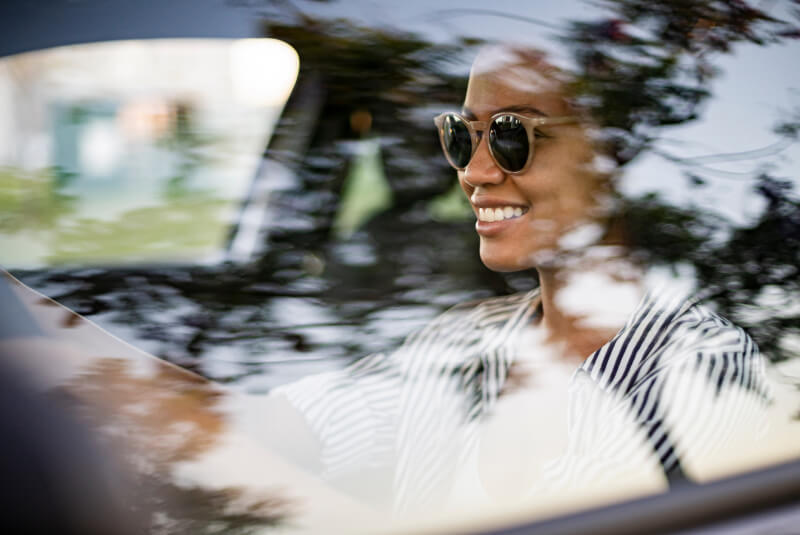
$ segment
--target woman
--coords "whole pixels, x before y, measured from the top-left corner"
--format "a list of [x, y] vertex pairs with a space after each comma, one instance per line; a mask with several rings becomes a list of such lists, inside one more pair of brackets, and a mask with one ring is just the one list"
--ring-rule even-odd
[[[490, 48], [484, 50], [474, 63], [462, 114], [443, 114], [436, 119], [445, 155], [458, 172], [459, 182], [470, 202], [477, 218], [476, 230], [480, 238], [480, 256], [485, 265], [494, 271], [516, 271], [535, 268], [539, 274], [542, 321], [551, 342], [561, 344], [564, 357], [583, 359], [609, 339], [619, 329], [588, 329], [581, 325], [575, 311], [556, 304], [558, 293], [574, 280], [576, 272], [601, 272], [623, 284], [623, 292], [630, 292], [640, 276], [638, 267], [628, 262], [617, 230], [609, 226], [610, 176], [597, 170], [598, 155], [586, 129], [563, 93], [561, 75], [539, 55], [522, 50]], [[485, 135], [474, 129], [468, 141], [470, 121], [479, 121], [489, 128]], [[589, 245], [605, 245], [604, 250], [595, 249], [587, 256]], [[626, 266], [615, 264], [610, 270], [609, 255]], [[601, 252], [603, 259], [591, 258]]]
[[[574, 486], [649, 470], [664, 481], [685, 481], [684, 456], [713, 449], [730, 435], [718, 432], [754, 418], [766, 398], [762, 363], [755, 345], [742, 330], [675, 291], [647, 292], [649, 275], [628, 257], [623, 230], [613, 215], [611, 175], [593, 140], [593, 131], [566, 95], [564, 76], [538, 54], [506, 47], [485, 48], [473, 65], [462, 112], [442, 114], [435, 119], [443, 148], [476, 215], [481, 259], [488, 268], [499, 271], [538, 270], [540, 287], [530, 292], [456, 306], [410, 337], [394, 354], [369, 356], [343, 371], [311, 377], [275, 391], [275, 399], [296, 409], [319, 450], [313, 469], [333, 484], [371, 502], [401, 510], [434, 509], [465, 494], [504, 498], [540, 492], [556, 486]], [[568, 423], [568, 434], [559, 439], [552, 436], [559, 409]], [[715, 400], [738, 404], [734, 413]]]

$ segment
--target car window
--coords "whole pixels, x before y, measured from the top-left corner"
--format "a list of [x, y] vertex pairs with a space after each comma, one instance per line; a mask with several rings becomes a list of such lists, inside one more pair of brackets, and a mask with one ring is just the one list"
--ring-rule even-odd
[[[797, 457], [800, 199], [798, 195], [798, 14], [791, 3], [648, 4], [634, 0], [597, 3], [508, 2], [489, 7], [473, 1], [456, 8], [440, 3], [252, 2], [226, 6], [253, 23], [259, 38], [122, 40], [66, 46], [0, 57], [0, 230], [0, 264], [26, 287], [9, 282], [6, 353], [13, 356], [19, 338], [36, 376], [75, 402], [114, 450], [133, 451], [134, 496], [145, 501], [143, 522], [162, 532], [275, 525], [314, 532], [329, 524], [345, 531], [487, 530], [704, 484]], [[49, 368], [49, 350], [39, 337], [63, 342], [64, 360]], [[57, 308], [34, 289], [94, 323]]]
[[175, 261], [208, 262], [224, 257], [230, 225], [239, 216], [237, 210], [258, 167], [259, 158], [292, 88], [298, 70], [296, 53], [285, 43], [268, 39], [233, 40], [173, 40], [127, 41], [76, 45], [16, 55], [2, 60], [3, 105], [4, 109], [2, 168], [4, 184], [3, 263], [8, 267], [21, 267]]

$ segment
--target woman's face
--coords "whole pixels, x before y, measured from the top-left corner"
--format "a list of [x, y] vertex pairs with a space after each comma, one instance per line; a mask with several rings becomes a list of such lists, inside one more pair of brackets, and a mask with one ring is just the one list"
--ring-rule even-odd
[[[484, 134], [472, 159], [464, 170], [458, 172], [459, 183], [470, 201], [477, 218], [476, 229], [480, 237], [480, 256], [485, 265], [496, 271], [513, 271], [542, 266], [565, 248], [571, 248], [582, 226], [593, 221], [593, 208], [597, 206], [597, 180], [588, 168], [593, 158], [591, 146], [584, 130], [577, 124], [539, 127], [540, 136], [536, 138], [532, 162], [524, 173], [517, 175], [505, 174], [495, 163], [490, 155], [486, 142], [488, 135]], [[500, 111], [512, 111], [533, 117], [541, 116], [560, 117], [574, 114], [563, 97], [560, 85], [542, 63], [512, 64], [497, 68], [491, 64], [492, 58], [479, 57], [472, 69], [462, 114], [470, 120], [486, 121]], [[510, 218], [491, 222], [486, 215], [487, 209], [521, 208]]]

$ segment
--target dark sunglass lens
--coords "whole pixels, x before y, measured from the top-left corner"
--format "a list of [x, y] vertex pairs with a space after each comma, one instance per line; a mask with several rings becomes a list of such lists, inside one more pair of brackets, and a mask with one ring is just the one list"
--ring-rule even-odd
[[528, 159], [530, 148], [530, 144], [525, 127], [519, 119], [511, 115], [503, 115], [495, 119], [490, 126], [489, 141], [493, 154], [499, 165], [508, 171], [515, 172], [523, 168]]
[[444, 147], [447, 153], [454, 165], [460, 168], [466, 167], [471, 157], [472, 150], [470, 133], [464, 121], [457, 116], [453, 115], [448, 115], [444, 120], [442, 127], [442, 138]]

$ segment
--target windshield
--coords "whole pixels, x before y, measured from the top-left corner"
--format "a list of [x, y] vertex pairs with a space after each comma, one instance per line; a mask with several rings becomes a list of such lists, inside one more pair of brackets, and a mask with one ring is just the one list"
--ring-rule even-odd
[[332, 511], [354, 511], [366, 529], [486, 529], [711, 481], [797, 457], [800, 362], [798, 135], [798, 17], [790, 3], [663, 3], [658, 8], [633, 0], [595, 3], [450, 7], [429, 2], [408, 2], [393, 16], [386, 6], [362, 3], [255, 3], [227, 7], [251, 20], [261, 37], [248, 39], [140, 39], [65, 46], [0, 57], [0, 264], [25, 285], [95, 323], [61, 318], [32, 290], [12, 284], [9, 291], [29, 319], [15, 321], [36, 370], [50, 362], [22, 324], [36, 324], [37, 336], [63, 341], [67, 357], [45, 374], [47, 388], [69, 394], [112, 450], [131, 452], [124, 468], [140, 475], [133, 493], [138, 500], [156, 485], [163, 493], [140, 508], [148, 526], [169, 532], [213, 526], [285, 525], [314, 531], [334, 517], [341, 530], [355, 527]]
[[2, 234], [3, 265], [12, 268], [69, 265], [102, 265], [144, 262], [212, 262], [224, 258], [228, 234], [276, 122], [294, 84], [298, 70], [296, 53], [286, 43], [269, 39], [213, 40], [172, 40], [127, 41], [69, 46], [6, 57], [0, 63], [3, 116], [0, 168], [4, 188]]

